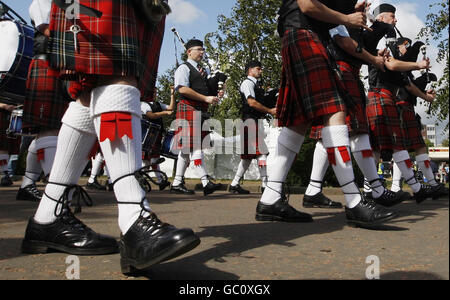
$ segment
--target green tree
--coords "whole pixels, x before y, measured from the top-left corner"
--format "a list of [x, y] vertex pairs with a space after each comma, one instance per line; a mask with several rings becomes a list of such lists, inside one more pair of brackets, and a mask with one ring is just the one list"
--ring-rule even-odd
[[436, 99], [431, 107], [431, 113], [436, 115], [439, 122], [445, 122], [445, 129], [449, 128], [448, 120], [449, 108], [449, 42], [448, 38], [449, 26], [449, 6], [448, 1], [442, 1], [431, 5], [429, 7], [432, 12], [427, 15], [427, 20], [424, 27], [419, 34], [419, 37], [426, 37], [428, 44], [430, 39], [436, 43], [439, 50], [437, 61], [442, 64], [445, 64], [444, 74], [439, 80]]
[[445, 147], [449, 147], [449, 139], [446, 139], [442, 141], [442, 146]]
[[[170, 103], [171, 96], [170, 91], [170, 87], [174, 85], [174, 80], [175, 66], [171, 69], [167, 70], [164, 74], [160, 75], [158, 79], [157, 92], [157, 99], [162, 103], [169, 105]], [[171, 116], [163, 118], [164, 126], [164, 128], [168, 129], [171, 123], [175, 118], [175, 114], [174, 112]], [[176, 94], [174, 99], [178, 99]]]
[[433, 147], [435, 147], [434, 143], [429, 140], [430, 139], [425, 139], [425, 141], [424, 141], [426, 145], [428, 148]]
[[240, 84], [245, 77], [244, 70], [246, 63], [253, 59], [261, 60], [263, 67], [263, 78], [265, 87], [278, 87], [281, 71], [280, 38], [275, 34], [277, 26], [277, 12], [281, 4], [281, 0], [237, 0], [230, 17], [218, 15], [218, 30], [205, 35], [205, 45], [210, 57], [221, 70], [229, 76], [227, 82], [227, 96], [215, 111], [214, 117], [219, 120], [240, 118], [241, 101], [239, 91]]

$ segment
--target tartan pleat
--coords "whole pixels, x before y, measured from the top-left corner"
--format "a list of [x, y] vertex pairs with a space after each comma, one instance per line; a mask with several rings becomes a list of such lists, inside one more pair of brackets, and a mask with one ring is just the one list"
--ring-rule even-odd
[[65, 88], [64, 84], [59, 78], [59, 72], [49, 68], [48, 61], [39, 59], [40, 60], [32, 60], [28, 73], [26, 94], [23, 111], [23, 121], [32, 127], [47, 129], [59, 129], [61, 126], [61, 120], [66, 110], [71, 99], [64, 90]]
[[[359, 68], [352, 67], [351, 65], [343, 61], [337, 61], [337, 64], [342, 74], [342, 82], [345, 88], [352, 99], [354, 104], [352, 107], [347, 110], [346, 121], [349, 130], [349, 134], [351, 135], [369, 133], [365, 109], [366, 95], [361, 90], [359, 85], [363, 83], [359, 79]], [[323, 125], [315, 121], [311, 127], [310, 137], [317, 140], [321, 138], [321, 132]]]
[[327, 52], [315, 33], [308, 30], [300, 29], [287, 29], [283, 37], [282, 44], [282, 69], [281, 84], [279, 96], [277, 103], [277, 117], [279, 121], [279, 126], [291, 126], [309, 123], [326, 115], [332, 114], [341, 111], [345, 111], [346, 107], [344, 101], [339, 92], [335, 76], [330, 68], [329, 59]]
[[414, 110], [414, 106], [409, 102], [405, 102], [402, 106], [397, 104], [397, 109], [399, 110], [400, 120], [400, 124], [403, 131], [404, 139], [404, 148], [411, 151], [426, 147], [426, 145], [421, 132], [421, 123], [417, 118]]
[[368, 101], [366, 111], [370, 133], [370, 139], [373, 150], [404, 150], [404, 142], [403, 131], [400, 125], [400, 117], [395, 102], [395, 97], [389, 90], [383, 89], [370, 89], [368, 95]]
[[62, 71], [71, 70], [81, 75], [104, 75], [134, 77], [138, 79], [138, 86], [144, 100], [149, 101], [153, 100], [159, 60], [159, 54], [162, 43], [165, 25], [165, 18], [157, 25], [151, 24], [136, 12], [132, 0], [80, 0], [81, 4], [98, 10], [104, 13], [100, 19], [83, 15], [75, 22], [84, 30], [77, 35], [78, 54], [75, 51], [73, 34], [69, 30], [74, 20], [66, 19], [65, 14], [60, 8], [53, 4], [52, 8], [50, 25], [51, 37], [49, 43], [50, 62], [52, 67]]
[[[175, 136], [178, 142], [178, 147], [182, 147], [186, 149], [201, 149], [203, 139], [211, 132], [207, 131], [202, 131], [201, 113], [201, 109], [186, 104], [180, 101], [177, 105], [176, 120], [176, 125]], [[183, 130], [183, 127], [189, 125], [189, 130]], [[197, 139], [198, 133], [202, 133], [200, 139]], [[180, 143], [185, 142], [185, 145]]]

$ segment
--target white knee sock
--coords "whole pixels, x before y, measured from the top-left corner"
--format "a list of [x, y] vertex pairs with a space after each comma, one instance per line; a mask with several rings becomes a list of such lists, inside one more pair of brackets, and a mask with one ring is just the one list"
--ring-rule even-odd
[[88, 181], [90, 183], [94, 183], [95, 179], [98, 175], [100, 172], [103, 165], [104, 161], [103, 155], [99, 152], [96, 156], [95, 159], [92, 160], [92, 166], [91, 173], [90, 177]]
[[259, 167], [261, 182], [261, 186], [262, 188], [266, 188], [268, 179], [267, 174], [267, 166], [261, 166]]
[[49, 174], [53, 165], [56, 152], [57, 143], [58, 141], [58, 137], [56, 136], [46, 136], [48, 137], [43, 137], [36, 140], [36, 147], [38, 150], [38, 152], [41, 148], [43, 152], [44, 150], [44, 159], [40, 161], [43, 170], [45, 175]]
[[352, 153], [357, 163], [365, 178], [370, 184], [373, 198], [379, 198], [383, 193], [385, 189], [378, 175], [377, 170], [371, 147], [369, 137], [367, 134], [360, 134], [362, 135], [357, 135], [350, 138], [351, 148]]
[[209, 180], [205, 165], [204, 159], [204, 155], [202, 150], [194, 150], [190, 155], [190, 160], [194, 162], [196, 170], [197, 176], [199, 176], [203, 186], [204, 188], [209, 182]]
[[49, 182], [45, 189], [45, 193], [43, 196], [34, 218], [39, 223], [46, 224], [51, 223], [57, 219], [54, 213], [57, 203], [48, 197], [57, 200], [61, 197], [67, 187], [54, 184], [51, 182], [62, 184], [72, 185], [77, 183], [88, 161], [89, 154], [96, 140], [96, 136], [80, 131], [65, 124], [63, 124], [59, 132], [57, 149], [52, 169], [50, 173]]
[[[142, 209], [139, 204], [144, 200], [144, 204], [147, 209], [151, 209], [145, 199], [145, 192], [141, 187], [137, 179], [133, 175], [120, 178], [123, 176], [132, 174], [142, 166], [141, 122], [140, 119], [140, 91], [136, 88], [131, 86], [118, 84], [95, 88], [91, 94], [91, 115], [94, 120], [95, 130], [99, 139], [101, 148], [112, 182], [115, 182], [114, 187], [114, 192], [118, 202], [119, 217], [118, 221], [121, 232], [125, 234], [128, 230], [140, 216]], [[127, 135], [120, 137], [117, 133], [123, 129], [117, 128], [111, 131], [113, 142], [109, 138], [103, 139], [103, 126], [108, 126], [101, 122], [102, 114], [111, 113], [126, 112], [131, 114], [131, 122], [132, 138]], [[120, 121], [116, 120], [116, 125]]]
[[239, 164], [238, 169], [233, 180], [231, 184], [231, 186], [235, 186], [239, 184], [240, 181], [243, 177], [245, 173], [248, 169], [251, 163], [251, 160], [249, 159], [241, 159], [240, 163]]
[[261, 183], [261, 187], [264, 188], [267, 186], [267, 160], [268, 156], [266, 155], [260, 155], [258, 158], [258, 165], [260, 173]]
[[322, 141], [317, 141], [314, 153], [313, 160], [313, 164], [310, 178], [310, 182], [304, 195], [312, 196], [316, 195], [322, 191], [322, 186], [323, 180], [329, 165], [328, 156], [327, 152], [323, 145]]
[[25, 175], [22, 182], [21, 187], [22, 188], [26, 187], [26, 186], [34, 184], [39, 178], [42, 171], [42, 167], [38, 159], [36, 144], [36, 140], [33, 140], [30, 145], [28, 149], [28, 152], [26, 162], [26, 166]]
[[177, 162], [176, 173], [173, 183], [173, 186], [177, 186], [183, 183], [183, 179], [186, 171], [190, 163], [190, 155], [188, 154], [183, 154], [181, 151], [178, 156]]
[[[150, 163], [152, 170], [160, 171], [161, 169], [159, 164], [157, 165], [155, 165], [155, 162], [160, 158], [152, 158], [150, 161]], [[163, 181], [163, 177], [160, 173], [156, 172], [157, 182], [160, 183]]]
[[427, 154], [421, 154], [416, 156], [416, 160], [418, 164], [418, 167], [421, 169], [424, 176], [427, 179], [427, 183], [431, 185], [432, 186], [437, 186], [438, 184], [435, 179], [435, 177], [431, 167], [429, 155]]
[[273, 160], [271, 166], [267, 184], [263, 194], [260, 200], [262, 204], [271, 205], [280, 200], [283, 190], [283, 184], [285, 181], [291, 167], [304, 141], [305, 137], [288, 128], [284, 127], [281, 132], [278, 138], [277, 145]]
[[410, 186], [414, 193], [416, 193], [420, 190], [421, 186], [419, 182], [415, 179], [414, 172], [412, 168], [412, 163], [410, 159], [409, 153], [405, 150], [404, 150], [393, 153], [393, 158], [401, 172], [403, 178], [405, 178], [406, 183]]
[[394, 162], [393, 167], [392, 182], [391, 191], [396, 192], [402, 190], [402, 183], [401, 185], [402, 177], [402, 173], [398, 166], [396, 162]]
[[324, 127], [322, 130], [322, 138], [323, 144], [326, 149], [329, 156], [330, 163], [332, 166], [337, 179], [342, 188], [345, 198], [347, 208], [354, 208], [361, 200], [361, 194], [354, 180], [355, 180], [354, 176], [350, 150], [349, 148], [350, 144], [348, 133], [348, 129], [346, 125], [339, 125], [335, 126]]

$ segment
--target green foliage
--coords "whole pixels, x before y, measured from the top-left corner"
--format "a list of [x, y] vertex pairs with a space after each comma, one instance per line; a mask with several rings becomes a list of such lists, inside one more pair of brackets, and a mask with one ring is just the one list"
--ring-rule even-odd
[[428, 148], [433, 147], [435, 147], [434, 143], [429, 140], [430, 139], [425, 139], [425, 141], [424, 141], [426, 145]]
[[[173, 67], [173, 68], [166, 71], [163, 75], [159, 76], [157, 90], [157, 98], [159, 102], [169, 105], [170, 103], [171, 96], [170, 91], [170, 86], [174, 86], [174, 79], [173, 81], [175, 71], [175, 67]], [[175, 118], [175, 114], [174, 112], [171, 116], [167, 116], [163, 118], [164, 126], [164, 128], [168, 129], [171, 123]], [[177, 94], [176, 97], [175, 99], [177, 99]]]
[[230, 17], [222, 15], [218, 16], [218, 31], [206, 34], [205, 39], [205, 45], [210, 58], [215, 61], [220, 70], [228, 75], [228, 79], [226, 83], [227, 91], [227, 96], [219, 107], [214, 110], [214, 118], [221, 120], [228, 119], [235, 119], [240, 117], [241, 100], [239, 93], [240, 84], [246, 76], [244, 70], [246, 63], [251, 60], [256, 59], [262, 61], [264, 82], [266, 87], [278, 87], [281, 71], [280, 38], [275, 34], [277, 25], [276, 15], [282, 0], [237, 0]]
[[430, 11], [436, 10], [434, 12], [430, 12], [427, 16], [427, 20], [425, 26], [419, 34], [419, 37], [426, 37], [428, 43], [430, 38], [431, 39], [438, 44], [438, 57], [437, 61], [442, 64], [445, 64], [444, 74], [439, 80], [439, 85], [436, 98], [432, 106], [431, 113], [436, 115], [440, 122], [446, 122], [445, 127], [448, 131], [449, 97], [449, 43], [448, 39], [449, 25], [449, 6], [448, 1], [442, 1], [429, 6]]

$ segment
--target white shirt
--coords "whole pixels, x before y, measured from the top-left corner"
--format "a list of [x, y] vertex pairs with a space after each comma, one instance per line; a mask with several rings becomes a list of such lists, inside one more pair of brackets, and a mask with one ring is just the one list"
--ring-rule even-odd
[[350, 36], [347, 29], [344, 25], [340, 25], [336, 27], [329, 30], [329, 31], [331, 38], [334, 38], [334, 36], [338, 35], [342, 37], [350, 37]]
[[[147, 112], [152, 112], [152, 109], [149, 103], [147, 102], [141, 102], [141, 112], [144, 116]], [[160, 103], [162, 110], [165, 111], [168, 109], [168, 105], [164, 104], [165, 103]], [[155, 102], [149, 102], [153, 104]]]
[[[190, 87], [189, 79], [190, 75], [190, 71], [189, 67], [185, 64], [181, 64], [178, 68], [175, 73], [175, 83], [174, 81], [175, 86], [175, 90], [178, 91], [179, 88], [184, 87]], [[198, 63], [191, 59], [188, 59], [187, 62], [191, 64], [195, 69], [197, 69]], [[208, 69], [204, 68], [207, 73], [209, 74]]]
[[256, 99], [255, 92], [255, 90], [254, 90], [257, 83], [257, 79], [255, 77], [249, 76], [248, 76], [246, 80], [243, 81], [240, 87], [240, 92], [244, 94], [246, 100], [247, 99], [250, 97], [251, 97], [254, 99]]
[[35, 23], [35, 27], [37, 27], [43, 24], [49, 24], [50, 20], [50, 16], [52, 0], [33, 0], [29, 8], [29, 13], [31, 18], [34, 22]]

